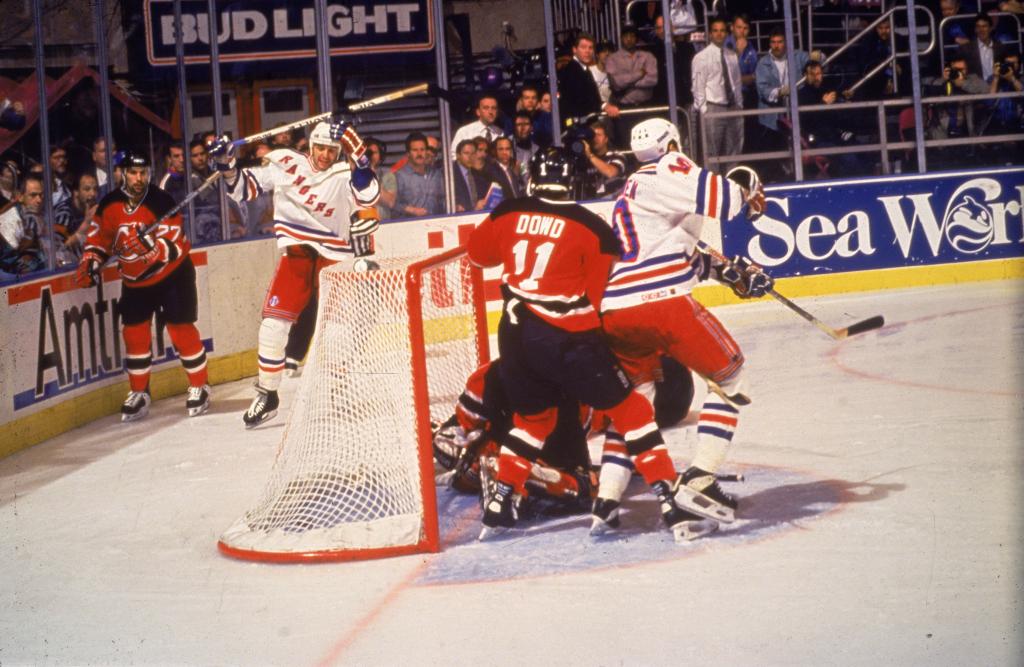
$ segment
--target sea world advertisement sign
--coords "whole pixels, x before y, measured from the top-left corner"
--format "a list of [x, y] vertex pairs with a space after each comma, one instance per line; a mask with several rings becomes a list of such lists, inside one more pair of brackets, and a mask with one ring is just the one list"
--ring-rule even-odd
[[722, 226], [724, 248], [727, 254], [744, 254], [779, 277], [798, 276], [1024, 256], [1024, 167], [991, 170], [815, 183], [767, 188], [767, 213], [752, 223], [741, 219]]
[[[217, 25], [219, 58], [222, 62], [300, 58], [313, 58], [316, 54], [316, 18], [313, 0], [244, 0], [219, 4]], [[326, 4], [324, 25], [327, 31], [331, 56], [432, 50], [434, 43], [433, 18], [433, 0], [407, 0], [392, 2], [369, 0], [329, 0]], [[147, 60], [155, 66], [176, 64], [176, 23], [173, 0], [145, 0]], [[181, 0], [182, 38], [186, 63], [209, 62], [209, 36], [208, 3], [204, 0]]]

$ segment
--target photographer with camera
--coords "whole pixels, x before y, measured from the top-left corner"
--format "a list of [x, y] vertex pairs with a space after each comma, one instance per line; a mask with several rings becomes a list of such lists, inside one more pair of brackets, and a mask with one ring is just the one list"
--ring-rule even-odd
[[[923, 81], [925, 97], [951, 97], [987, 93], [990, 87], [977, 75], [969, 72], [966, 58], [962, 53], [958, 53], [949, 60], [941, 75]], [[932, 105], [928, 112], [927, 139], [944, 139], [971, 136], [976, 136], [974, 105], [969, 102], [952, 102]], [[955, 166], [966, 161], [965, 157], [973, 159], [970, 146], [940, 149], [938, 153], [943, 156], [939, 162], [946, 166]]]
[[[1021, 98], [1005, 98], [990, 101], [990, 113], [982, 125], [980, 133], [989, 134], [1020, 133], [1024, 124], [1024, 111]], [[1007, 53], [994, 67], [994, 72], [989, 84], [989, 93], [1021, 92], [1024, 88], [1021, 79], [1021, 67], [1020, 56], [1015, 53]], [[996, 146], [1001, 151], [1006, 149], [1002, 146]]]
[[610, 150], [610, 144], [608, 128], [605, 122], [598, 120], [582, 127], [573, 141], [567, 143], [577, 160], [577, 172], [581, 177], [579, 199], [602, 199], [616, 196], [623, 185], [626, 174], [626, 156]]

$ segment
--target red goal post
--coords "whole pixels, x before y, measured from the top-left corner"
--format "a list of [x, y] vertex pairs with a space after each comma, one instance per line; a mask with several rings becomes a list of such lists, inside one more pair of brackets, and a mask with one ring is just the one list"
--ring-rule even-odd
[[482, 273], [468, 261], [463, 246], [430, 257], [381, 259], [379, 270], [357, 273], [336, 264], [321, 272], [317, 328], [267, 486], [257, 503], [225, 531], [217, 545], [223, 554], [241, 559], [274, 562], [336, 561], [377, 558], [440, 550], [430, 423], [448, 418], [469, 374], [488, 359], [489, 345]]

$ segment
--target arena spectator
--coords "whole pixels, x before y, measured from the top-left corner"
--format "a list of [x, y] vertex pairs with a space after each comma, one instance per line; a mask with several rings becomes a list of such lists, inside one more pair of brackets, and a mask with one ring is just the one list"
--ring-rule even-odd
[[501, 187], [504, 200], [526, 195], [525, 186], [520, 167], [516, 159], [513, 141], [508, 137], [500, 137], [494, 141], [492, 146], [493, 158], [486, 167], [486, 175], [494, 183]]
[[54, 209], [54, 233], [57, 246], [55, 253], [56, 264], [58, 268], [72, 265], [77, 266], [81, 258], [86, 229], [85, 221], [91, 219], [95, 212], [98, 199], [98, 183], [96, 177], [89, 173], [85, 173], [73, 178], [71, 184], [71, 196]]
[[515, 131], [515, 118], [521, 113], [526, 113], [531, 122], [532, 132], [531, 140], [539, 146], [546, 146], [552, 143], [552, 117], [550, 109], [550, 95], [548, 95], [548, 110], [541, 109], [541, 100], [542, 96], [538, 88], [532, 84], [523, 84], [516, 106], [516, 112], [506, 132], [507, 137], [513, 135]]
[[[109, 190], [108, 184], [107, 163], [107, 143], [105, 138], [101, 136], [94, 139], [93, 144], [92, 158], [99, 187], [99, 197], [102, 198]], [[110, 145], [110, 150], [116, 152], [116, 145], [112, 141]], [[115, 173], [117, 170], [116, 164], [117, 160], [114, 155]]]
[[590, 126], [593, 133], [593, 139], [583, 141], [586, 168], [583, 175], [581, 198], [585, 199], [606, 198], [616, 196], [624, 183], [626, 174], [626, 156], [610, 150], [610, 141], [606, 124], [600, 121], [595, 121]]
[[[217, 188], [212, 187], [198, 195], [193, 201], [192, 209], [195, 213], [195, 220], [191, 227], [196, 242], [219, 240], [221, 234], [219, 193]], [[198, 137], [189, 142], [189, 158], [191, 170], [191, 190], [197, 190], [212, 173], [207, 145], [204, 137]], [[265, 208], [271, 204], [269, 194], [247, 202], [247, 220], [251, 222], [254, 229], [263, 216]], [[165, 188], [177, 202], [187, 195], [182, 187], [181, 191]], [[236, 204], [232, 201], [228, 201], [229, 212], [239, 225], [241, 216], [235, 210]], [[189, 214], [187, 209], [183, 213], [187, 222]]]
[[15, 162], [8, 160], [0, 162], [0, 209], [2, 209], [17, 196], [20, 173], [20, 170]]
[[164, 149], [164, 157], [165, 173], [159, 181], [158, 186], [169, 194], [175, 201], [179, 201], [185, 197], [188, 189], [186, 185], [185, 170], [185, 154], [183, 145], [179, 142], [173, 142]]
[[757, 104], [756, 71], [759, 58], [756, 46], [749, 41], [750, 20], [745, 14], [739, 14], [733, 18], [730, 28], [730, 33], [726, 39], [725, 46], [737, 54], [741, 79], [743, 104], [743, 108], [754, 108]]
[[[418, 132], [412, 132], [406, 138], [405, 143], [407, 160], [405, 165], [394, 173], [397, 187], [395, 203], [391, 212], [397, 218], [442, 215], [445, 211], [445, 192], [442, 172], [433, 162], [433, 155], [429, 150], [428, 138]], [[457, 165], [454, 170], [456, 179], [460, 178]]]
[[384, 220], [391, 218], [397, 195], [397, 184], [394, 172], [381, 166], [386, 156], [386, 147], [380, 140], [369, 135], [363, 141], [366, 148], [366, 155], [370, 161], [370, 165], [377, 176], [380, 188], [380, 196], [375, 206], [378, 212], [379, 219]]
[[[943, 32], [943, 41], [946, 48], [953, 46], [965, 46], [971, 41], [962, 22], [951, 20], [945, 26]], [[940, 0], [940, 12], [943, 19], [960, 14], [960, 4], [959, 0]]]
[[542, 111], [550, 114], [552, 113], [553, 105], [551, 96], [550, 91], [546, 90], [541, 94], [540, 102], [538, 104], [538, 108]]
[[426, 148], [428, 155], [428, 165], [435, 167], [440, 167], [440, 157], [442, 150], [441, 142], [439, 138], [431, 135], [426, 136]]
[[12, 131], [17, 131], [22, 129], [26, 122], [23, 102], [14, 100], [5, 97], [0, 100], [0, 129], [4, 129]]
[[610, 42], [602, 40], [595, 45], [595, 52], [594, 63], [588, 68], [597, 85], [602, 104], [602, 106], [611, 101], [613, 92], [609, 75], [607, 71], [607, 60], [614, 51], [614, 47]]
[[[625, 25], [620, 32], [620, 48], [607, 58], [606, 66], [616, 106], [621, 110], [638, 108], [651, 105], [654, 88], [657, 84], [659, 76], [657, 62], [651, 53], [637, 48], [638, 32], [632, 25]], [[614, 132], [618, 143], [626, 143], [633, 125], [643, 118], [639, 116], [626, 114], [615, 119]]]
[[[762, 56], [758, 62], [755, 76], [759, 108], [785, 107], [790, 93], [786, 39], [783, 31], [777, 30], [771, 33], [769, 40], [769, 53]], [[776, 114], [764, 114], [759, 116], [759, 122], [772, 134], [778, 133], [780, 115]], [[793, 53], [798, 73], [803, 71], [809, 59], [809, 55], [800, 49]], [[773, 141], [773, 147], [779, 147], [783, 142]], [[800, 79], [800, 74], [793, 78]]]
[[[800, 112], [801, 132], [810, 148], [821, 148], [845, 146], [854, 143], [854, 132], [845, 126], [843, 114], [829, 111], [820, 111]], [[843, 98], [835, 90], [825, 86], [823, 68], [819, 62], [812, 60], [806, 63], [802, 74], [806, 79], [804, 85], [797, 90], [797, 98], [799, 106], [823, 105], [834, 105]], [[862, 170], [859, 155], [852, 153], [841, 153], [827, 159], [838, 164], [842, 173], [826, 174], [833, 176], [847, 176], [860, 174]]]
[[45, 255], [42, 247], [40, 231], [44, 192], [43, 179], [37, 175], [30, 173], [22, 181], [14, 204], [0, 215], [0, 235], [6, 245], [5, 265], [0, 270], [9, 274], [22, 275], [44, 269], [46, 264]]
[[499, 109], [497, 97], [492, 93], [483, 93], [478, 99], [475, 111], [477, 120], [462, 126], [456, 132], [452, 140], [452, 148], [451, 155], [452, 159], [457, 159], [456, 146], [464, 140], [483, 136], [489, 142], [499, 136], [503, 136], [504, 132], [496, 123]]
[[476, 144], [472, 139], [466, 139], [457, 144], [456, 149], [457, 162], [453, 170], [456, 212], [481, 210], [485, 204], [490, 181], [477, 170], [478, 161]]
[[960, 53], [966, 60], [969, 73], [979, 76], [984, 81], [988, 82], [993, 75], [995, 63], [1001, 62], [1008, 51], [1005, 45], [993, 39], [992, 34], [992, 19], [987, 13], [981, 12], [975, 18], [975, 38], [960, 48]]
[[[1020, 98], [1002, 98], [987, 103], [988, 113], [979, 132], [986, 134], [1019, 133], [1024, 129], [1024, 112]], [[1020, 93], [1024, 88], [1021, 81], [1021, 67], [1020, 56], [1015, 53], [1006, 53], [995, 67], [995, 72], [989, 84], [989, 93], [1015, 92]], [[1000, 152], [1006, 150], [1006, 146], [1000, 145], [996, 147]]]
[[[675, 74], [677, 105], [688, 108], [693, 102], [692, 85], [692, 61], [695, 54], [695, 50], [688, 33], [684, 35], [673, 36], [672, 49], [673, 68]], [[653, 91], [652, 103], [660, 105], [668, 105], [668, 78], [664, 47], [664, 19], [659, 15], [654, 21], [654, 30], [655, 42], [652, 46], [651, 50], [656, 60], [658, 68], [658, 81]]]
[[525, 172], [525, 168], [534, 154], [540, 149], [539, 144], [534, 141], [532, 137], [535, 133], [530, 114], [525, 111], [521, 111], [516, 113], [514, 118], [512, 135], [514, 140], [514, 146], [517, 162]]
[[[709, 28], [710, 43], [695, 56], [692, 64], [694, 109], [699, 112], [706, 127], [705, 134], [707, 141], [704, 152], [706, 157], [735, 155], [742, 152], [744, 136], [743, 117], [725, 118], [715, 118], [715, 112], [742, 109], [742, 94], [740, 72], [736, 53], [724, 48], [726, 33], [726, 21], [720, 18], [712, 18]], [[719, 165], [716, 171], [725, 171], [729, 165]]]
[[[983, 94], [988, 92], [989, 86], [976, 74], [969, 72], [966, 57], [959, 53], [952, 57], [940, 75], [924, 80], [924, 91], [926, 96], [933, 97], [945, 96], [954, 99], [959, 95]], [[928, 114], [930, 120], [927, 130], [927, 139], [945, 139], [975, 135], [974, 105], [966, 102], [935, 104]], [[936, 149], [935, 166], [954, 166], [961, 165], [973, 159], [973, 153], [968, 146], [955, 146]]]
[[52, 198], [54, 207], [71, 196], [70, 188], [67, 182], [69, 178], [67, 152], [65, 147], [61, 144], [51, 146], [49, 158], [51, 174], [53, 178], [52, 191]]
[[557, 72], [560, 116], [563, 126], [573, 119], [579, 119], [603, 111], [613, 118], [619, 114], [615, 104], [602, 104], [597, 83], [588, 69], [594, 62], [594, 38], [587, 33], [581, 32], [576, 38], [572, 46], [573, 58]]
[[[875, 28], [875, 32], [865, 36], [853, 51], [860, 66], [858, 80], [862, 79], [892, 55], [892, 26], [889, 20], [880, 22]], [[903, 72], [901, 65], [894, 60], [866, 80], [857, 91], [859, 99], [875, 100], [893, 95], [897, 89], [893, 79], [900, 77]]]

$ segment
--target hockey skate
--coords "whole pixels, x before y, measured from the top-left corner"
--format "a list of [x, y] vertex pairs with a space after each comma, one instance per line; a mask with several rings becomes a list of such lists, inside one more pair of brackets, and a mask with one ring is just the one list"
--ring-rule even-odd
[[147, 416], [151, 400], [148, 390], [144, 391], [130, 391], [121, 408], [121, 416], [122, 422], [129, 422], [139, 420]]
[[484, 541], [502, 533], [515, 526], [518, 518], [515, 502], [514, 491], [511, 486], [502, 482], [497, 482], [494, 492], [485, 506], [482, 520], [483, 526], [478, 539]]
[[720, 524], [712, 519], [705, 518], [681, 508], [674, 499], [670, 485], [667, 481], [658, 481], [650, 486], [658, 498], [663, 519], [672, 531], [676, 542], [680, 543], [693, 540], [716, 531]]
[[592, 516], [592, 523], [589, 534], [593, 537], [598, 537], [612, 532], [620, 526], [620, 522], [619, 513], [620, 503], [614, 500], [597, 497], [593, 503]]
[[696, 467], [691, 466], [680, 475], [673, 486], [675, 502], [681, 507], [706, 518], [728, 523], [734, 522], [737, 503], [735, 497], [723, 491], [713, 474]]
[[210, 387], [207, 383], [199, 387], [189, 386], [187, 394], [186, 407], [189, 418], [204, 414], [210, 408], [211, 396]]
[[257, 395], [243, 417], [246, 428], [251, 429], [267, 421], [276, 416], [279, 403], [278, 395], [276, 390], [267, 390], [257, 384], [256, 387]]

